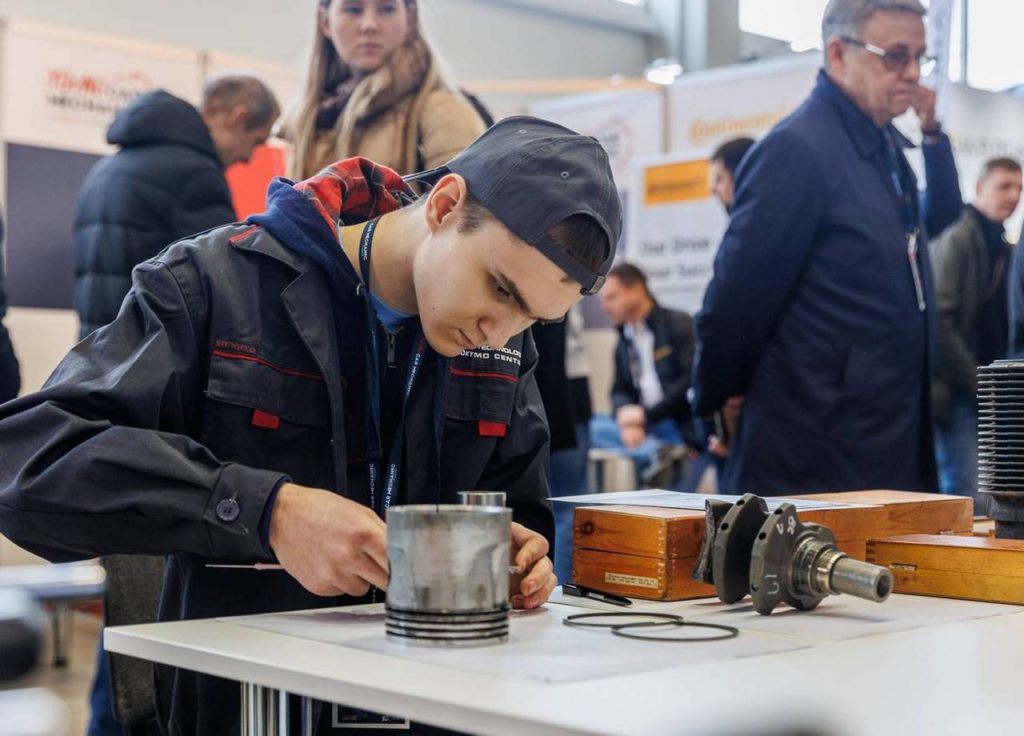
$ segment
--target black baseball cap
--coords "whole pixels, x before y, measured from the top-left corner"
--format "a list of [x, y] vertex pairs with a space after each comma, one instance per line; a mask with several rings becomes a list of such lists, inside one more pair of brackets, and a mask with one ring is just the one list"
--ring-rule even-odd
[[[460, 174], [465, 180], [470, 193], [514, 234], [540, 251], [582, 286], [582, 294], [594, 294], [600, 289], [612, 264], [622, 227], [621, 205], [606, 153], [595, 138], [579, 134], [559, 124], [529, 116], [514, 116], [499, 121], [448, 163], [438, 168], [405, 177], [405, 181], [433, 185], [448, 173]], [[607, 257], [595, 272], [580, 264], [547, 235], [549, 229], [573, 215], [584, 215], [594, 219], [607, 238]]]

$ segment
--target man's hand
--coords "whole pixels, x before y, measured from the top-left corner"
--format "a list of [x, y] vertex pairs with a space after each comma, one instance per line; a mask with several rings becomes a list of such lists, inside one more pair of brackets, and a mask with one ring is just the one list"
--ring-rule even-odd
[[366, 594], [372, 585], [385, 590], [388, 582], [386, 527], [383, 521], [370, 509], [331, 492], [286, 482], [278, 492], [272, 513], [270, 527], [270, 545], [285, 570], [309, 591], [320, 596], [350, 595], [359, 596]]
[[741, 416], [745, 398], [744, 396], [735, 396], [728, 399], [721, 410], [723, 419], [728, 435], [730, 443], [736, 435], [738, 430], [738, 424]]
[[912, 104], [913, 108], [919, 119], [921, 127], [923, 131], [935, 131], [939, 126], [936, 116], [936, 95], [934, 91], [923, 85], [918, 84], [916, 92]]
[[621, 406], [616, 412], [615, 417], [621, 439], [626, 448], [633, 449], [640, 445], [646, 437], [646, 414], [642, 406], [634, 404]]
[[547, 540], [542, 536], [513, 521], [511, 526], [512, 546], [514, 564], [524, 571], [518, 590], [510, 590], [511, 603], [514, 608], [533, 609], [545, 603], [558, 583], [553, 571], [551, 560], [546, 556], [549, 550]]
[[620, 429], [620, 438], [627, 449], [633, 450], [645, 441], [646, 437], [646, 433], [644, 427], [634, 426], [628, 426]]

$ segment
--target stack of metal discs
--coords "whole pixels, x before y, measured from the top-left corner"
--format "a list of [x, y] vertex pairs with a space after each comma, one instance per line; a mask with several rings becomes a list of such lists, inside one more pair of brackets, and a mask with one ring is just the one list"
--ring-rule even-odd
[[509, 575], [511, 510], [495, 506], [413, 505], [393, 507], [387, 511], [387, 533], [390, 576], [385, 605], [387, 638], [394, 642], [421, 646], [464, 647], [489, 645], [507, 641], [509, 632]]
[[996, 521], [996, 537], [1024, 539], [1024, 360], [1001, 360], [978, 369], [979, 428], [978, 433], [978, 489], [989, 497], [988, 514]]

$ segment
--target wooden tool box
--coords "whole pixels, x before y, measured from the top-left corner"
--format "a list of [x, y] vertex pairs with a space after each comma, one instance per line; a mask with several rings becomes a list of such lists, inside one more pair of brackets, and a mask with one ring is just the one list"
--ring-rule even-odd
[[[648, 507], [612, 506], [577, 507], [574, 520], [573, 582], [600, 590], [637, 598], [656, 600], [678, 600], [714, 596], [714, 588], [690, 578], [704, 534], [704, 512]], [[910, 534], [971, 534], [973, 519], [973, 503], [971, 498], [896, 491], [858, 491], [798, 496], [794, 498], [866, 505], [862, 507], [812, 510], [800, 512], [800, 519], [828, 525], [835, 534], [837, 545], [850, 556], [864, 560], [867, 539]]]
[[1024, 540], [998, 539], [994, 537], [971, 537], [923, 535], [868, 540], [867, 561], [890, 568], [894, 581], [894, 592], [1002, 603], [1024, 604]]

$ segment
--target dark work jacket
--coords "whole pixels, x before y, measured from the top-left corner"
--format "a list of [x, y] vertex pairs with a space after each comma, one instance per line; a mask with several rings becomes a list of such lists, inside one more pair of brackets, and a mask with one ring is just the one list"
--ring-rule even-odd
[[140, 96], [118, 113], [107, 133], [107, 142], [120, 147], [119, 152], [98, 162], [89, 173], [79, 193], [74, 216], [73, 245], [75, 276], [74, 306], [81, 318], [80, 338], [114, 319], [131, 285], [131, 269], [177, 239], [237, 220], [221, 162], [205, 124], [194, 106], [160, 89]]
[[[922, 231], [917, 258], [927, 310], [920, 312], [908, 257], [904, 221], [880, 129], [822, 73], [809, 99], [750, 151], [738, 171], [735, 209], [715, 260], [714, 275], [697, 318], [698, 350], [695, 368], [695, 411], [705, 416], [719, 409], [730, 396], [746, 396], [737, 436], [733, 439], [720, 490], [729, 493], [754, 492], [767, 495], [877, 488], [927, 491], [937, 487], [928, 396], [934, 336], [935, 304], [927, 239]], [[950, 144], [945, 137], [924, 149], [930, 195], [918, 210], [919, 222], [938, 229], [955, 219], [961, 206]], [[902, 154], [897, 157], [905, 179], [914, 177]]]
[[[41, 391], [0, 406], [0, 532], [21, 546], [54, 562], [121, 553], [168, 554], [160, 617], [166, 621], [334, 606], [349, 600], [314, 596], [289, 576], [205, 568], [212, 561], [250, 563], [273, 558], [258, 532], [268, 495], [286, 476], [303, 485], [328, 489], [368, 505], [365, 467], [365, 307], [352, 269], [340, 298], [348, 319], [336, 330], [324, 271], [256, 225], [225, 226], [177, 243], [134, 270], [132, 289], [116, 321], [92, 334], [67, 355]], [[536, 350], [527, 332], [513, 339], [500, 356], [483, 349], [448, 360], [429, 351], [408, 406], [405, 462], [398, 502], [457, 503], [457, 491], [477, 488], [505, 490], [517, 521], [553, 539], [546, 473], [548, 434], [534, 377]], [[158, 666], [158, 713], [171, 736], [217, 736], [238, 731], [239, 691], [237, 683]], [[443, 446], [435, 431], [434, 396], [443, 393]]]
[[[695, 443], [695, 429], [687, 394], [690, 389], [695, 340], [693, 319], [688, 313], [664, 308], [656, 303], [645, 321], [654, 335], [654, 356], [655, 368], [664, 394], [662, 400], [652, 407], [645, 407], [647, 421], [652, 424], [665, 419], [674, 419], [688, 444]], [[619, 326], [619, 339], [615, 352], [615, 375], [612, 390], [612, 402], [614, 411], [627, 404], [642, 404], [640, 390], [634, 380], [630, 365], [631, 342], [624, 335], [624, 328]]]

